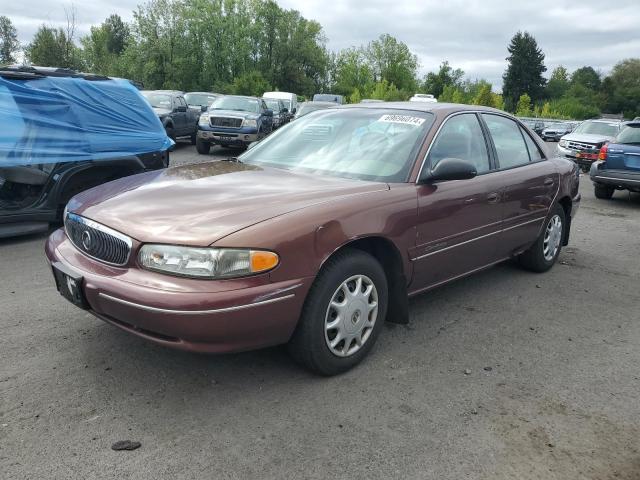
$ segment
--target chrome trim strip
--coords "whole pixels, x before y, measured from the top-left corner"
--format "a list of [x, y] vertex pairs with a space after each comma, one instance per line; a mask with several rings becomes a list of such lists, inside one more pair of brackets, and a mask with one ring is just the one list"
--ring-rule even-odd
[[[108, 265], [120, 267], [124, 266], [129, 262], [132, 251], [133, 243], [131, 238], [121, 233], [106, 226], [93, 221], [89, 219], [73, 213], [67, 212], [66, 216], [63, 220], [65, 233], [67, 237], [77, 250], [89, 258]], [[128, 252], [126, 260], [122, 263], [117, 263], [109, 262], [103, 259], [98, 258], [91, 255], [77, 246], [67, 231], [66, 219], [68, 218], [78, 223], [85, 225], [112, 236], [126, 243], [129, 251]]]
[[439, 250], [422, 255], [411, 259], [412, 262], [440, 253], [444, 252], [457, 247], [470, 243], [513, 229], [532, 223], [542, 221], [547, 217], [540, 217], [512, 226], [493, 232], [470, 239], [460, 243], [443, 248]]
[[631, 182], [640, 183], [640, 180], [630, 179], [626, 179], [614, 177], [594, 176], [595, 179], [610, 180], [624, 182]]
[[291, 294], [276, 298], [252, 303], [229, 307], [207, 310], [178, 310], [166, 309], [139, 304], [122, 299], [100, 292], [99, 296], [109, 300], [129, 306], [153, 312], [162, 313], [186, 315], [198, 315], [230, 312], [273, 303], [295, 297], [295, 294]]

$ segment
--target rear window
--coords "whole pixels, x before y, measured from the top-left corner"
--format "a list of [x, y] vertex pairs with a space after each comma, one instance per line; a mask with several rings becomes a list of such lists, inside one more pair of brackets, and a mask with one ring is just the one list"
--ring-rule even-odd
[[640, 124], [626, 126], [621, 132], [616, 139], [616, 143], [625, 144], [640, 144]]

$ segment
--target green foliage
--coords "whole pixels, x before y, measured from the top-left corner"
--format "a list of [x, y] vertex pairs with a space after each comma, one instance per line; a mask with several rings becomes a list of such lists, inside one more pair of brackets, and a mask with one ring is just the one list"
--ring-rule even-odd
[[515, 115], [519, 116], [531, 116], [532, 112], [531, 105], [531, 99], [528, 94], [524, 93], [519, 98], [517, 103]]
[[615, 65], [609, 77], [605, 78], [603, 82], [603, 91], [607, 93], [603, 96], [604, 110], [609, 113], [616, 113], [623, 112], [626, 118], [634, 118], [640, 115], [640, 59], [635, 58], [624, 60]]
[[568, 72], [564, 66], [559, 66], [554, 69], [549, 80], [547, 84], [546, 91], [546, 95], [548, 98], [555, 99], [562, 97], [566, 92], [570, 85]]
[[32, 41], [26, 48], [26, 55], [32, 64], [42, 66], [59, 67], [77, 69], [82, 69], [83, 65], [80, 51], [75, 45], [73, 41], [72, 35], [61, 28], [55, 28], [42, 24], [36, 32]]
[[493, 97], [493, 106], [498, 109], [503, 110], [504, 110], [504, 100], [502, 95], [494, 93], [492, 93]]
[[354, 104], [359, 103], [362, 99], [362, 97], [358, 88], [356, 88], [348, 98], [348, 103], [350, 103]]
[[262, 96], [264, 92], [271, 90], [271, 86], [259, 71], [253, 71], [237, 76], [233, 83], [233, 93], [240, 95], [258, 96]]
[[17, 31], [10, 19], [5, 16], [0, 16], [0, 65], [6, 64], [10, 64], [16, 61], [15, 54], [18, 50], [20, 45], [19, 44], [17, 35]]
[[512, 111], [521, 96], [526, 93], [534, 102], [544, 97], [545, 79], [541, 76], [546, 70], [544, 63], [545, 56], [542, 52], [533, 36], [526, 32], [517, 32], [508, 46], [509, 57], [507, 57], [508, 66], [503, 76], [503, 93], [507, 109]]
[[491, 107], [495, 107], [494, 101], [494, 97], [491, 91], [491, 85], [487, 84], [483, 84], [478, 91], [478, 92], [474, 98], [472, 103], [475, 105], [481, 105]]
[[418, 66], [417, 56], [411, 52], [406, 44], [397, 40], [389, 34], [383, 34], [377, 40], [371, 41], [366, 49], [366, 55], [373, 72], [373, 78], [375, 82], [385, 81], [396, 86], [399, 90], [403, 90], [406, 95], [415, 91], [417, 86], [416, 77]]
[[349, 48], [338, 53], [334, 61], [334, 84], [330, 91], [343, 95], [349, 95], [356, 89], [360, 92], [368, 92], [373, 89], [374, 81], [373, 69], [368, 60], [365, 50], [362, 48]]
[[464, 71], [460, 69], [454, 69], [449, 65], [448, 61], [444, 61], [440, 66], [438, 72], [429, 72], [424, 78], [424, 82], [422, 86], [422, 92], [432, 94], [439, 99], [444, 91], [445, 87], [460, 87], [462, 79], [464, 75]]
[[600, 89], [601, 83], [600, 75], [590, 66], [585, 66], [574, 71], [571, 77], [571, 85], [574, 86], [579, 85], [591, 90], [596, 91]]
[[406, 94], [398, 89], [393, 83], [389, 83], [386, 79], [376, 83], [368, 98], [377, 99], [385, 101], [393, 101], [406, 100]]

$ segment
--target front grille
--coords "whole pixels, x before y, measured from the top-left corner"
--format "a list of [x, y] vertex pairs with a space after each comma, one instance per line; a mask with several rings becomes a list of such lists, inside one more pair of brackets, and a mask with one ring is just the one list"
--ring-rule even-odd
[[77, 248], [87, 256], [111, 265], [121, 266], [126, 264], [129, 258], [132, 246], [132, 242], [130, 238], [114, 230], [73, 213], [67, 213], [64, 221], [66, 234], [73, 244]]
[[212, 127], [223, 127], [238, 128], [242, 126], [243, 118], [227, 117], [210, 117], [209, 121]]
[[569, 141], [568, 146], [570, 149], [577, 150], [581, 151], [594, 152], [599, 150], [599, 147], [597, 145], [573, 141]]

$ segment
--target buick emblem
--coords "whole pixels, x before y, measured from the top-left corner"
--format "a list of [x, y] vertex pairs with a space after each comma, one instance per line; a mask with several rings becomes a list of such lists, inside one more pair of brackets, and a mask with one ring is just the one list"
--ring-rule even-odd
[[91, 250], [92, 242], [92, 238], [90, 233], [88, 230], [84, 230], [81, 236], [81, 241], [83, 246], [86, 251], [90, 251]]

